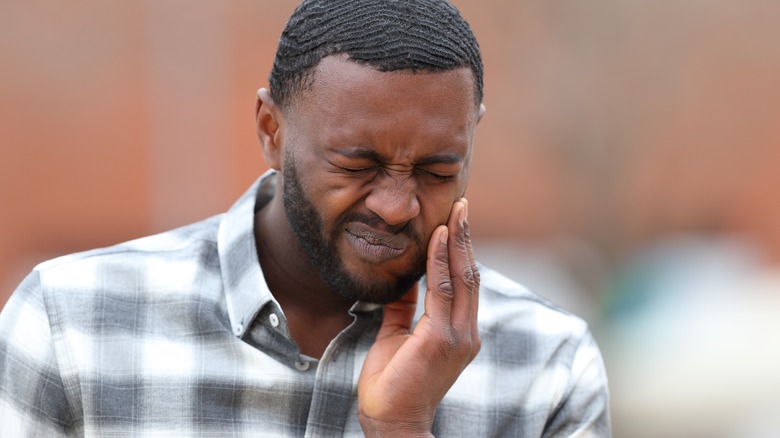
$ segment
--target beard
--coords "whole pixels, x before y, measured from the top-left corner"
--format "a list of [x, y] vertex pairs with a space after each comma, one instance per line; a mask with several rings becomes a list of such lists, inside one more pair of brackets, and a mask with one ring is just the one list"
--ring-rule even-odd
[[369, 225], [381, 223], [383, 219], [354, 213], [345, 215], [338, 220], [330, 232], [324, 229], [322, 220], [314, 205], [305, 194], [296, 170], [294, 158], [289, 147], [286, 152], [283, 172], [283, 204], [287, 218], [295, 235], [312, 263], [317, 268], [322, 279], [327, 286], [336, 293], [348, 299], [385, 304], [399, 300], [424, 274], [426, 263], [426, 251], [421, 242], [420, 236], [408, 222], [399, 232], [405, 232], [416, 244], [417, 252], [412, 263], [406, 272], [389, 280], [382, 280], [379, 275], [367, 275], [371, 280], [366, 280], [349, 272], [345, 267], [338, 252], [336, 242], [343, 232], [343, 224], [354, 221], [362, 222]]

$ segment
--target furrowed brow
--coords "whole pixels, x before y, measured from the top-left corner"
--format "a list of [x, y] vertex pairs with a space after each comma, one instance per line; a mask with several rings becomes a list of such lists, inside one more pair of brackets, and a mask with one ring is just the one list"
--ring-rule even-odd
[[451, 153], [440, 153], [442, 154], [431, 155], [433, 156], [424, 157], [419, 160], [415, 162], [415, 165], [422, 166], [438, 164], [458, 164], [464, 161], [464, 157], [457, 154]]
[[367, 159], [375, 161], [380, 162], [382, 161], [380, 156], [374, 151], [370, 149], [358, 147], [354, 147], [350, 148], [340, 149], [333, 151], [336, 153], [347, 158], [358, 159]]
[[[381, 156], [375, 151], [371, 149], [359, 147], [352, 147], [333, 151], [336, 153], [347, 158], [356, 159], [368, 159], [380, 163], [389, 161]], [[422, 166], [440, 164], [459, 164], [464, 161], [464, 157], [458, 154], [446, 152], [424, 157], [414, 162], [415, 166]]]

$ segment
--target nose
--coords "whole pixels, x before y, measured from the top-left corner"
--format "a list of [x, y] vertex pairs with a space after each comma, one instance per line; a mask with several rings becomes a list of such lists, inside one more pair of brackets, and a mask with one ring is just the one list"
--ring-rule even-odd
[[405, 224], [420, 213], [420, 206], [417, 197], [417, 189], [415, 179], [410, 172], [402, 172], [386, 171], [375, 179], [375, 185], [365, 201], [366, 207], [381, 218], [389, 225], [393, 226]]

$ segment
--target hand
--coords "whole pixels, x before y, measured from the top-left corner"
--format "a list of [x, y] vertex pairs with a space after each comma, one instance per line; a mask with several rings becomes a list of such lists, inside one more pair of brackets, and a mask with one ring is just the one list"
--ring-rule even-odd
[[385, 306], [384, 320], [379, 330], [374, 344], [368, 353], [358, 383], [358, 412], [361, 425], [367, 437], [386, 436], [430, 436], [435, 412], [442, 398], [481, 348], [477, 325], [479, 276], [474, 259], [467, 220], [467, 200], [461, 199], [453, 204], [447, 225], [441, 225], [434, 230], [428, 247], [427, 270], [427, 292], [425, 300], [425, 311], [412, 333], [411, 329], [417, 302], [417, 290], [416, 286], [398, 301]]

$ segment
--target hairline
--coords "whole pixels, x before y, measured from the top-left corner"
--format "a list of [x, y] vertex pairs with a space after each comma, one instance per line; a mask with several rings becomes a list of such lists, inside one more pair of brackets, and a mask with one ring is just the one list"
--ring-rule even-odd
[[279, 106], [283, 113], [288, 113], [288, 109], [294, 111], [297, 103], [304, 94], [311, 91], [323, 60], [327, 58], [339, 58], [344, 61], [349, 62], [372, 69], [377, 72], [391, 74], [431, 74], [452, 72], [464, 69], [469, 71], [472, 83], [470, 87], [473, 101], [477, 110], [482, 103], [482, 99], [478, 98], [478, 92], [477, 75], [473, 68], [468, 64], [457, 65], [445, 68], [428, 68], [424, 67], [416, 68], [402, 68], [387, 70], [383, 69], [375, 64], [350, 57], [348, 53], [344, 52], [339, 52], [324, 56], [315, 64], [302, 73], [296, 87], [288, 87], [288, 90], [294, 90], [294, 92], [287, 94], [285, 103]]

